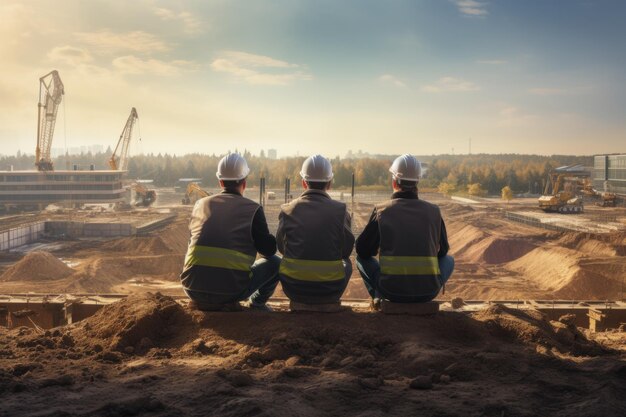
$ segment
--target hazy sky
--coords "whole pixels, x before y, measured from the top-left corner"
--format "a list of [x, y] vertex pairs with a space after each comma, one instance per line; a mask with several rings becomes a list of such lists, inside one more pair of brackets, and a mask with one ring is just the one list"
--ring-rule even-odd
[[138, 111], [142, 142], [133, 146], [133, 152], [216, 153], [246, 148], [257, 154], [261, 149], [278, 148], [279, 156], [319, 152], [330, 156], [343, 155], [350, 149], [378, 153], [466, 153], [471, 136], [473, 152], [495, 153], [584, 154], [626, 152], [626, 0], [396, 0], [154, 1], [24, 1], [0, 0], [0, 153], [35, 152], [38, 78], [53, 69], [59, 70], [66, 92], [57, 123], [53, 147], [71, 147], [94, 144], [114, 145], [133, 105]]

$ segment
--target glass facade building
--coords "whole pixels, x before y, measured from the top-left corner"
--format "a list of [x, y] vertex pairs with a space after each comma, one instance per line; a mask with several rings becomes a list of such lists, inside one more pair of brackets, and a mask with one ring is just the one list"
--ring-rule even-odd
[[594, 157], [593, 185], [596, 190], [603, 191], [613, 192], [621, 195], [626, 196], [626, 154], [619, 155], [598, 155]]

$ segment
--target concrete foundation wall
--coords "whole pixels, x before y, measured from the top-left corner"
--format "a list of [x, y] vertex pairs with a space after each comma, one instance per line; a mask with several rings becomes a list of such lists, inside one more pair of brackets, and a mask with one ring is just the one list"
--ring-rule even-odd
[[37, 241], [43, 236], [45, 229], [45, 222], [36, 222], [0, 232], [0, 251], [5, 251]]
[[45, 223], [45, 232], [52, 236], [87, 237], [122, 237], [134, 235], [136, 232], [135, 228], [130, 224], [116, 223], [96, 223], [74, 222], [50, 221]]

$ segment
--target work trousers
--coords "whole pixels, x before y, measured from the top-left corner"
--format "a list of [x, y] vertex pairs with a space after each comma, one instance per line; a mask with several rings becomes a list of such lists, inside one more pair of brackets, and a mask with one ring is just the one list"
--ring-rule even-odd
[[[374, 257], [364, 259], [357, 256], [356, 263], [357, 267], [363, 279], [366, 289], [372, 298], [384, 298], [390, 301], [407, 302], [407, 299], [399, 300], [394, 300], [393, 297], [386, 297], [384, 293], [380, 291], [379, 280], [381, 271], [379, 261]], [[438, 259], [439, 263], [440, 274], [438, 278], [440, 282], [441, 288], [445, 284], [453, 273], [455, 262], [452, 256], [447, 255]], [[412, 302], [425, 302], [430, 301], [438, 295], [438, 292], [417, 298]]]
[[[232, 302], [243, 301], [248, 299], [255, 304], [265, 304], [269, 298], [273, 295], [278, 283], [278, 272], [281, 259], [278, 255], [274, 255], [268, 258], [259, 258], [251, 267], [251, 279], [247, 289], [237, 296], [233, 297]], [[211, 295], [204, 292], [195, 291], [187, 289], [184, 289], [189, 298], [199, 303], [211, 303], [210, 299]]]

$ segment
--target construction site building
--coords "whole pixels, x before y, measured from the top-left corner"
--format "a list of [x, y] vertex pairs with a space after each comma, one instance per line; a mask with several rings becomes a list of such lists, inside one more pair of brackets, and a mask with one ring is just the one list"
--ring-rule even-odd
[[594, 187], [598, 190], [611, 192], [622, 196], [626, 196], [626, 154], [617, 154], [613, 155], [596, 155], [594, 158], [593, 183]]
[[126, 199], [126, 191], [122, 184], [122, 177], [126, 171], [98, 170], [62, 170], [58, 171], [0, 171], [0, 206], [26, 206], [39, 205], [43, 206], [55, 203], [83, 204], [88, 203], [116, 203]]

